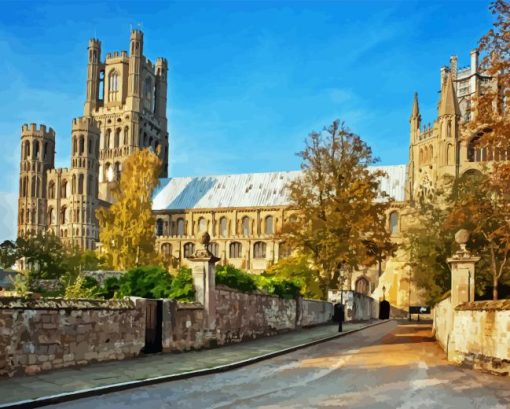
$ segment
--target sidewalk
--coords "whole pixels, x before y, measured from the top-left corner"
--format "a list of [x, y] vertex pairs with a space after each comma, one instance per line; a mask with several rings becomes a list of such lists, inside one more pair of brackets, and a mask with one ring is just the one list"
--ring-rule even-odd
[[[179, 378], [195, 376], [232, 369], [230, 365], [237, 367], [248, 364], [250, 360], [264, 360], [264, 355], [280, 353], [287, 349], [333, 337], [338, 335], [336, 324], [309, 328], [269, 337], [260, 338], [253, 341], [212, 349], [175, 354], [171, 353], [162, 354], [144, 355], [134, 359], [93, 364], [84, 367], [60, 369], [33, 376], [25, 376], [10, 378], [0, 378], [0, 407], [22, 401], [31, 401], [63, 394], [73, 393], [77, 399], [80, 395], [91, 395], [104, 393], [111, 389], [125, 389], [136, 386], [137, 381], [148, 380], [144, 383], [164, 382], [166, 376], [174, 375]], [[360, 323], [344, 324], [344, 334], [378, 323], [378, 321]], [[41, 406], [45, 403], [41, 402], [33, 406]], [[71, 399], [58, 398], [53, 401]], [[94, 392], [95, 388], [105, 389]], [[164, 379], [152, 379], [162, 377]]]

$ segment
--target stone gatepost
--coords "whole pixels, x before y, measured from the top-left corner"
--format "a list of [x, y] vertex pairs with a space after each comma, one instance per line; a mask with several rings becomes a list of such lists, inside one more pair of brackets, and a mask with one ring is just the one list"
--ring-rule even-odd
[[210, 237], [207, 232], [202, 235], [200, 248], [198, 248], [189, 260], [191, 264], [194, 288], [195, 290], [195, 301], [201, 303], [204, 307], [204, 328], [211, 336], [215, 329], [216, 306], [215, 287], [215, 265], [220, 259], [215, 256], [209, 251], [208, 247], [210, 243]]
[[460, 250], [456, 252], [453, 256], [447, 259], [447, 261], [451, 269], [451, 304], [453, 308], [465, 302], [474, 301], [475, 289], [475, 265], [481, 258], [473, 256], [466, 250], [466, 244], [469, 239], [469, 231], [462, 229], [455, 234], [455, 240], [460, 246]]

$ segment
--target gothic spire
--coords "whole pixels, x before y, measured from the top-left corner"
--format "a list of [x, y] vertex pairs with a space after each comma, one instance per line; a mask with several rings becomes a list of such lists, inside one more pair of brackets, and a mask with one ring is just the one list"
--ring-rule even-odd
[[418, 94], [419, 93], [415, 92], [411, 118], [416, 118], [420, 116], [418, 98]]
[[455, 90], [452, 79], [452, 75], [451, 73], [447, 76], [447, 80], [441, 91], [441, 96], [439, 106], [439, 116], [450, 115], [460, 116], [460, 110], [459, 108]]

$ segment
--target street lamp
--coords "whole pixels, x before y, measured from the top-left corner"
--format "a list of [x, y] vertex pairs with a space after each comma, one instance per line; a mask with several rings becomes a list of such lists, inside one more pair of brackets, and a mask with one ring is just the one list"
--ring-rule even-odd
[[409, 271], [409, 277], [408, 296], [408, 306], [409, 310], [408, 315], [408, 320], [411, 321], [411, 276], [412, 270], [410, 266]]
[[384, 286], [382, 287], [383, 295], [383, 301], [385, 301], [385, 293], [386, 287]]

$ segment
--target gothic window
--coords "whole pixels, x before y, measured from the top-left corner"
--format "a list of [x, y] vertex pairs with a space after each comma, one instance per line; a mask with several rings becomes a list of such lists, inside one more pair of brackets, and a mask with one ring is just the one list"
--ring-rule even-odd
[[207, 231], [207, 222], [205, 218], [201, 217], [200, 217], [198, 221], [198, 229], [199, 233], [202, 233]]
[[50, 224], [50, 225], [55, 223], [54, 216], [54, 211], [52, 207], [50, 207], [48, 211], [48, 224]]
[[60, 194], [61, 198], [66, 198], [67, 196], [67, 181], [64, 179], [61, 183], [61, 190]]
[[114, 70], [112, 70], [109, 75], [108, 79], [109, 89], [109, 101], [116, 101], [118, 98], [118, 92], [119, 88], [118, 83], [118, 73]]
[[154, 91], [153, 87], [152, 80], [149, 76], [145, 79], [144, 86], [144, 90], [143, 94], [144, 98], [144, 103], [146, 110], [148, 110], [152, 112], [154, 112]]
[[267, 216], [265, 219], [265, 233], [266, 235], [270, 235], [273, 234], [273, 217], [271, 216]]
[[123, 144], [127, 146], [129, 143], [129, 128], [127, 127], [124, 128], [124, 133]]
[[36, 195], [36, 177], [34, 176], [32, 176], [31, 181], [31, 197], [35, 197]]
[[71, 192], [72, 194], [76, 194], [76, 175], [73, 175], [72, 178]]
[[242, 232], [243, 236], [248, 236], [250, 233], [250, 220], [248, 216], [246, 216], [242, 218]]
[[212, 242], [209, 245], [209, 250], [214, 256], [219, 257], [219, 247], [218, 243]]
[[79, 155], [83, 155], [85, 150], [84, 144], [85, 146], [84, 136], [82, 135], [80, 135], [79, 140]]
[[184, 219], [180, 218], [178, 220], [177, 218], [176, 226], [177, 234], [178, 236], [182, 236], [184, 235], [185, 225]]
[[31, 142], [27, 141], [25, 143], [24, 155], [24, 159], [28, 159], [30, 155], [30, 143]]
[[185, 244], [184, 245], [184, 256], [185, 258], [189, 258], [193, 255], [195, 248], [195, 247], [194, 243], [187, 243]]
[[67, 219], [67, 209], [64, 205], [61, 209], [60, 216], [60, 224], [65, 224]]
[[50, 181], [48, 185], [48, 199], [54, 199], [55, 197], [55, 183], [52, 181]]
[[84, 175], [82, 174], [81, 173], [78, 177], [78, 194], [83, 194], [84, 190], [83, 191], [84, 183]]
[[454, 149], [452, 144], [448, 144], [447, 149], [447, 164], [449, 165], [453, 165], [454, 163]]
[[33, 158], [37, 160], [41, 159], [40, 158], [39, 156], [40, 154], [39, 147], [39, 143], [36, 141], [34, 141], [33, 144]]
[[114, 143], [114, 148], [118, 148], [119, 146], [120, 140], [121, 128], [117, 128], [115, 132]]
[[108, 129], [107, 128], [106, 133], [104, 140], [104, 149], [109, 149], [110, 147], [111, 129]]
[[161, 253], [165, 256], [163, 257], [167, 258], [172, 255], [172, 245], [169, 243], [163, 243], [161, 247]]
[[279, 244], [279, 258], [285, 258], [291, 256], [292, 251], [290, 247], [284, 242], [283, 242]]
[[231, 242], [229, 248], [229, 257], [232, 258], [241, 258], [242, 250], [242, 246], [240, 242]]
[[451, 136], [452, 129], [451, 122], [448, 122], [447, 127], [447, 138], [451, 138], [452, 134]]
[[361, 277], [357, 279], [355, 285], [355, 291], [358, 293], [365, 294], [363, 295], [368, 295], [369, 291], [369, 284], [368, 280], [364, 277]]
[[254, 258], [258, 259], [265, 258], [266, 256], [266, 243], [262, 242], [257, 242], [254, 244], [253, 253]]
[[390, 233], [393, 235], [398, 233], [398, 212], [394, 211], [390, 213], [389, 219]]
[[76, 137], [73, 137], [72, 143], [73, 147], [73, 154], [75, 155], [77, 152], [77, 144]]
[[99, 75], [99, 86], [98, 99], [101, 101], [105, 100], [104, 99], [104, 83], [105, 75], [104, 71], [101, 71]]
[[156, 224], [157, 227], [156, 232], [157, 236], [162, 236], [163, 234], [163, 220], [158, 218]]
[[46, 142], [44, 146], [44, 151], [43, 158], [46, 159], [48, 154], [48, 142]]
[[226, 217], [222, 217], [220, 218], [219, 229], [219, 233], [220, 237], [227, 237], [228, 233], [228, 222]]

